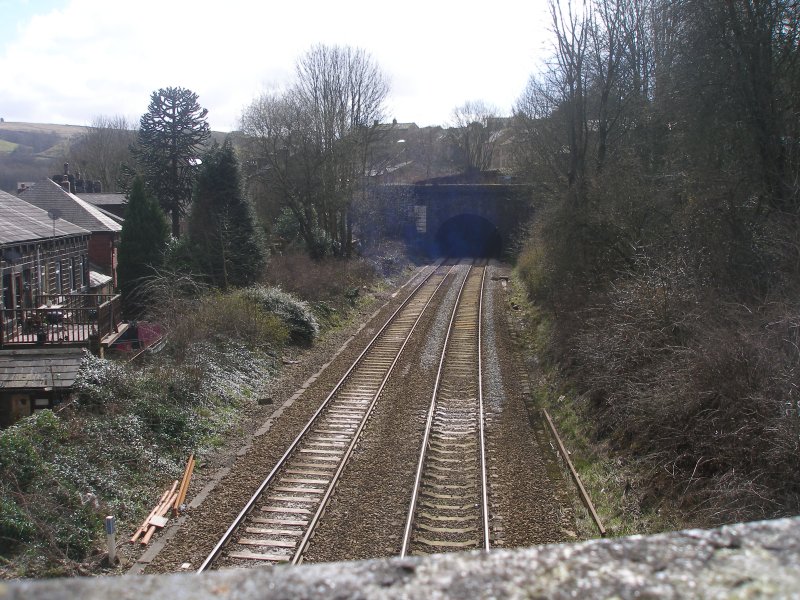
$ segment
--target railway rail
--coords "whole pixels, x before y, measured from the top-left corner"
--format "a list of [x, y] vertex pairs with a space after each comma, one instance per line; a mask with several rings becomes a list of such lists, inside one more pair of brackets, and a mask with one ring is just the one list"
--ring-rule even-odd
[[439, 266], [431, 271], [387, 321], [341, 379], [271, 471], [199, 568], [197, 572], [203, 572], [224, 561], [231, 564], [299, 563], [317, 524], [386, 382], [427, 307], [452, 270], [453, 266]]
[[482, 383], [481, 340], [481, 324], [485, 266], [471, 268], [463, 283], [454, 307], [440, 362], [429, 409], [400, 555], [422, 554], [490, 548], [489, 519]]

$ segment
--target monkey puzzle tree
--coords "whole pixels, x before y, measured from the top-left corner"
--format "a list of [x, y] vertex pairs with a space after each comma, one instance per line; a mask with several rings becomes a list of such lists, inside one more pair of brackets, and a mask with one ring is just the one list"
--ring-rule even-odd
[[206, 118], [209, 111], [199, 106], [197, 94], [187, 89], [179, 87], [167, 87], [153, 92], [147, 112], [141, 117], [138, 138], [138, 146], [135, 150], [135, 155], [149, 191], [158, 199], [164, 211], [170, 215], [173, 236], [180, 237], [180, 220], [190, 199], [196, 175], [195, 170], [202, 148], [211, 136]]

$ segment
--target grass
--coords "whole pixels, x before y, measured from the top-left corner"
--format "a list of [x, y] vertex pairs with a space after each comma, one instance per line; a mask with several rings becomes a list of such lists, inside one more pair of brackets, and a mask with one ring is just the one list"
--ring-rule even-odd
[[19, 145], [15, 143], [0, 139], [0, 154], [10, 154], [14, 152]]

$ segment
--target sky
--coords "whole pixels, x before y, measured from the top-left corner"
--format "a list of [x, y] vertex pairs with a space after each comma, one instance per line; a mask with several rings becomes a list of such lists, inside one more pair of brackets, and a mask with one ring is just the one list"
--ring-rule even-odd
[[413, 122], [420, 126], [445, 125], [452, 120], [452, 110], [468, 101], [480, 100], [509, 115], [532, 74], [539, 71], [551, 48], [546, 0], [398, 0], [392, 3], [379, 0], [193, 0], [0, 0], [0, 116], [8, 122], [22, 122], [89, 125], [98, 117], [124, 116], [134, 123], [147, 110], [151, 92], [168, 86], [187, 88], [198, 94], [200, 105], [208, 109], [208, 120], [212, 131], [236, 130], [242, 111], [260, 95], [291, 83], [295, 62], [315, 44], [344, 45], [366, 49], [390, 81], [386, 121]]

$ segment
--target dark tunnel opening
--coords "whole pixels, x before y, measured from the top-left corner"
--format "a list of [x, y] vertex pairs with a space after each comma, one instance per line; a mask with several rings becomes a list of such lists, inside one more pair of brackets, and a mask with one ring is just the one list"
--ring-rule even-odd
[[493, 258], [500, 257], [503, 249], [502, 238], [495, 225], [482, 217], [476, 215], [464, 214], [449, 219], [442, 224], [437, 231], [435, 240], [436, 252], [439, 256]]

